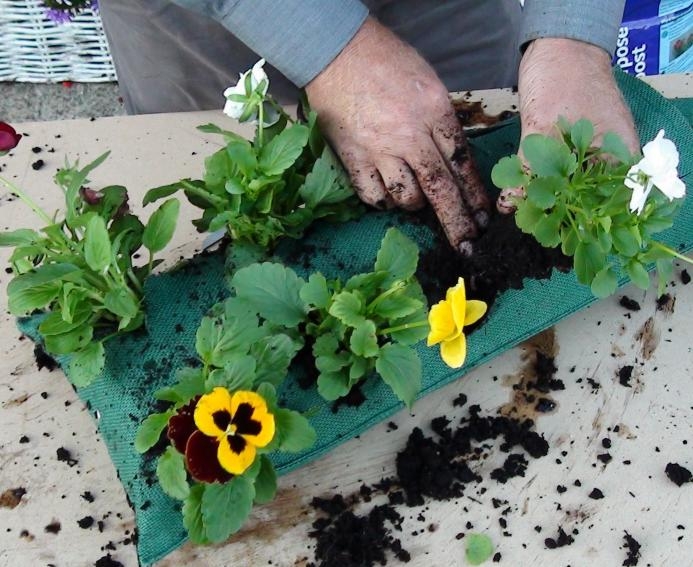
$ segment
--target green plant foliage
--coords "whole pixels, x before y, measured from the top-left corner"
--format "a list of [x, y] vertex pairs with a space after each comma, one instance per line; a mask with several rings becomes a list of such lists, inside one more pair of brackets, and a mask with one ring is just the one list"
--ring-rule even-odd
[[[142, 299], [144, 280], [156, 265], [153, 254], [163, 249], [171, 238], [178, 217], [178, 202], [170, 199], [154, 212], [146, 227], [129, 211], [127, 190], [121, 186], [108, 186], [99, 191], [86, 188], [88, 175], [107, 158], [107, 152], [84, 167], [68, 164], [55, 175], [55, 181], [65, 195], [65, 206], [63, 218], [49, 216], [24, 191], [4, 180], [0, 181], [27, 205], [44, 224], [41, 230], [22, 229], [0, 233], [0, 245], [14, 247], [10, 260], [15, 275], [7, 288], [9, 309], [13, 315], [22, 316], [38, 310], [48, 310], [48, 318], [38, 327], [47, 351], [52, 354], [72, 356], [69, 375], [76, 386], [87, 386], [101, 371], [104, 364], [103, 342], [116, 334], [136, 329], [144, 323]], [[135, 267], [133, 257], [142, 246], [149, 251], [149, 264]]]
[[203, 180], [186, 179], [148, 191], [144, 199], [145, 204], [171, 195], [181, 189], [191, 203], [202, 210], [202, 216], [193, 222], [201, 232], [224, 229], [235, 242], [258, 244], [265, 249], [270, 247], [281, 237], [299, 238], [314, 221], [321, 218], [341, 222], [360, 215], [361, 208], [345, 171], [332, 150], [324, 142], [318, 129], [315, 113], [308, 111], [306, 123], [295, 122], [269, 95], [264, 95], [264, 102], [256, 97], [262, 92], [256, 89], [252, 94], [253, 101], [237, 94], [238, 102], [244, 102], [252, 115], [262, 104], [272, 106], [280, 115], [279, 121], [271, 126], [257, 124], [254, 141], [248, 141], [230, 132], [212, 125], [200, 126], [201, 131], [223, 135], [226, 145], [206, 159]]
[[652, 190], [641, 214], [630, 213], [628, 205], [633, 191], [624, 184], [626, 174], [639, 157], [631, 155], [623, 140], [613, 132], [605, 133], [600, 147], [594, 146], [594, 126], [584, 119], [571, 124], [561, 118], [558, 125], [560, 138], [533, 134], [527, 136], [520, 145], [528, 166], [523, 167], [519, 157], [515, 155], [501, 159], [492, 170], [492, 181], [500, 188], [524, 187], [525, 199], [517, 199], [516, 224], [523, 232], [533, 235], [542, 246], [552, 248], [560, 245], [562, 253], [572, 256], [576, 277], [598, 297], [605, 297], [617, 291], [619, 276], [627, 275], [636, 286], [646, 289], [651, 283], [646, 269], [655, 261], [661, 261], [661, 270], [658, 264], [660, 294], [664, 288], [672, 257], [677, 254], [653, 239], [653, 235], [670, 227], [675, 213], [681, 203], [680, 199], [670, 200], [658, 190]]
[[236, 296], [271, 324], [288, 328], [301, 327], [313, 341], [313, 354], [318, 374], [317, 384], [319, 395], [328, 400], [334, 400], [345, 395], [358, 383], [377, 371], [400, 399], [410, 406], [421, 387], [421, 366], [417, 354], [409, 346], [423, 339], [428, 331], [426, 298], [414, 276], [418, 260], [417, 245], [394, 227], [387, 231], [377, 255], [373, 272], [358, 274], [343, 283], [339, 280], [327, 280], [321, 273], [312, 274], [306, 282], [284, 265], [270, 263], [252, 264], [237, 271], [230, 281]]

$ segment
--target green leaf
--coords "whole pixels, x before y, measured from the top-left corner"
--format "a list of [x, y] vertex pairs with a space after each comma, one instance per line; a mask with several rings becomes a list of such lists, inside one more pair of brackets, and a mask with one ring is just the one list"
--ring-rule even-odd
[[307, 307], [300, 297], [299, 292], [305, 282], [292, 270], [280, 264], [263, 263], [249, 266], [238, 270], [231, 280], [231, 285], [235, 288], [237, 297], [246, 301], [264, 318], [276, 324], [292, 328], [296, 326], [306, 318]]
[[93, 313], [92, 306], [87, 303], [81, 303], [72, 317], [72, 321], [66, 321], [60, 311], [54, 311], [48, 314], [39, 325], [38, 330], [42, 336], [54, 335], [68, 332], [80, 326], [89, 320]]
[[606, 266], [596, 274], [591, 284], [591, 290], [594, 295], [599, 298], [604, 298], [610, 296], [616, 291], [618, 284], [618, 278], [616, 273], [611, 266]]
[[349, 371], [349, 384], [352, 385], [358, 382], [362, 378], [364, 377], [367, 372], [371, 367], [372, 360], [371, 360], [357, 356], [352, 356], [351, 359]]
[[544, 215], [539, 219], [534, 228], [534, 235], [537, 241], [543, 246], [547, 248], [552, 248], [561, 243], [560, 234], [561, 223], [562, 219], [560, 215], [555, 212], [548, 215]]
[[176, 199], [169, 199], [162, 204], [151, 216], [145, 227], [142, 237], [142, 244], [153, 253], [161, 251], [170, 241], [173, 235], [178, 217], [180, 206], [180, 202]]
[[384, 285], [388, 286], [396, 281], [402, 280], [405, 281], [411, 278], [415, 273], [418, 261], [419, 251], [418, 247], [415, 243], [396, 228], [389, 228], [386, 233], [382, 241], [380, 249], [377, 254], [374, 270], [388, 272]]
[[494, 547], [490, 538], [484, 534], [468, 533], [465, 539], [465, 556], [467, 561], [470, 565], [477, 566], [485, 562], [490, 558], [494, 551]]
[[143, 199], [142, 205], [145, 206], [153, 202], [171, 195], [175, 193], [182, 188], [182, 181], [190, 181], [188, 180], [182, 180], [171, 184], [157, 187], [148, 190]]
[[84, 258], [90, 268], [97, 272], [102, 272], [110, 265], [111, 259], [111, 246], [109, 234], [104, 219], [93, 213], [87, 224], [84, 236]]
[[156, 472], [160, 486], [164, 493], [173, 498], [179, 500], [185, 500], [190, 493], [190, 488], [187, 482], [187, 474], [184, 462], [184, 456], [173, 447], [169, 446], [163, 454], [159, 457]]
[[264, 455], [260, 455], [260, 470], [255, 480], [255, 496], [254, 503], [261, 504], [267, 503], [273, 500], [277, 491], [277, 477], [276, 472], [269, 458]]
[[205, 544], [210, 542], [206, 535], [202, 513], [202, 501], [207, 485], [201, 484], [195, 484], [190, 489], [189, 495], [185, 500], [182, 508], [183, 524], [187, 531], [191, 542], [198, 544]]
[[245, 139], [236, 133], [231, 131], [225, 130], [214, 124], [209, 123], [207, 124], [198, 126], [197, 129], [202, 132], [207, 133], [220, 134], [230, 139], [241, 140]]
[[572, 225], [563, 225], [560, 230], [561, 240], [561, 252], [567, 256], [573, 256], [579, 241], [578, 235]]
[[566, 179], [561, 177], [539, 177], [532, 180], [527, 187], [526, 192], [528, 201], [529, 201], [541, 209], [547, 209], [553, 207], [556, 201], [556, 194], [565, 188], [567, 185]]
[[673, 274], [673, 258], [661, 258], [656, 261], [656, 269], [658, 280], [658, 297], [664, 294], [667, 284], [670, 280]]
[[302, 286], [299, 292], [300, 298], [306, 305], [310, 305], [318, 309], [326, 309], [330, 302], [331, 296], [325, 277], [320, 272], [311, 274], [307, 283]]
[[269, 176], [281, 174], [293, 164], [301, 154], [308, 140], [309, 130], [306, 126], [299, 124], [293, 124], [275, 137], [266, 145], [261, 149], [259, 163], [259, 169]]
[[227, 145], [226, 150], [233, 163], [234, 162], [244, 176], [250, 177], [254, 174], [258, 164], [257, 157], [253, 148], [247, 140], [241, 139], [233, 139]]
[[617, 226], [612, 229], [610, 233], [612, 238], [613, 246], [618, 253], [626, 257], [631, 257], [636, 255], [640, 250], [640, 235], [636, 227], [632, 226]]
[[590, 285], [597, 273], [603, 269], [606, 263], [606, 255], [602, 250], [599, 244], [593, 241], [584, 241], [577, 244], [574, 256], [574, 265], [576, 274], [579, 281], [585, 285]]
[[302, 345], [302, 341], [296, 341], [283, 334], [277, 334], [272, 336], [266, 337], [254, 343], [251, 349], [250, 354], [255, 358], [256, 364], [256, 383], [268, 382], [278, 387], [286, 377], [289, 366], [295, 355]]
[[410, 315], [423, 308], [423, 303], [419, 300], [400, 293], [401, 294], [392, 294], [377, 302], [373, 309], [373, 313], [387, 320], [392, 320], [402, 318]]
[[177, 371], [176, 376], [177, 383], [172, 386], [161, 388], [154, 393], [155, 399], [183, 405], [196, 396], [201, 395], [205, 393], [205, 378], [202, 369], [197, 368], [185, 367]]
[[240, 530], [250, 513], [255, 495], [254, 485], [242, 475], [233, 477], [230, 481], [223, 484], [216, 483], [207, 485], [201, 499], [201, 514], [206, 536], [212, 543], [218, 543], [224, 541], [232, 534]]
[[381, 347], [376, 363], [376, 370], [383, 380], [407, 406], [411, 407], [421, 388], [422, 367], [420, 359], [414, 350], [401, 344], [391, 343]]
[[532, 173], [541, 177], [565, 177], [573, 173], [577, 166], [575, 155], [570, 150], [564, 143], [551, 137], [538, 134], [529, 134], [523, 140], [521, 144], [523, 153], [530, 166]]
[[[58, 284], [43, 284], [32, 288], [22, 289], [10, 293], [8, 288], [8, 306], [11, 314], [18, 316], [26, 315], [37, 309], [43, 308], [49, 305], [58, 295], [60, 288]], [[9, 283], [11, 285], [17, 278]]]
[[24, 228], [12, 231], [0, 232], [0, 247], [10, 246], [14, 247], [24, 245], [30, 245], [42, 240], [42, 237], [34, 230]]
[[510, 155], [502, 158], [499, 162], [495, 164], [491, 172], [491, 179], [495, 186], [501, 189], [523, 187], [527, 184], [528, 178], [523, 169], [521, 161], [517, 155]]
[[274, 415], [276, 428], [279, 433], [280, 439], [279, 450], [294, 453], [305, 450], [313, 446], [317, 438], [316, 433], [307, 418], [298, 412], [283, 408], [278, 408]]
[[349, 278], [343, 288], [346, 291], [352, 291], [357, 290], [365, 297], [370, 297], [376, 294], [379, 289], [384, 286], [384, 282], [388, 279], [388, 272], [384, 271], [376, 271], [374, 272], [357, 274]]
[[132, 319], [139, 313], [139, 304], [137, 299], [134, 295], [132, 291], [127, 288], [121, 287], [120, 288], [110, 289], [104, 297], [104, 307], [114, 314], [121, 318]]
[[277, 397], [276, 388], [272, 384], [265, 382], [260, 383], [256, 390], [257, 394], [264, 398], [268, 405], [268, 407], [272, 408], [276, 405], [277, 401]]
[[537, 223], [544, 215], [543, 209], [537, 207], [525, 199], [518, 203], [515, 215], [515, 222], [519, 229], [528, 234], [533, 234]]
[[634, 159], [630, 151], [620, 136], [613, 132], [607, 132], [603, 137], [601, 147], [601, 151], [613, 156], [622, 163], [629, 163]]
[[[255, 359], [251, 356], [243, 354], [236, 354], [225, 363], [223, 368], [224, 382], [213, 384], [217, 386], [221, 385], [231, 391], [251, 389], [256, 379], [255, 368], [256, 364]], [[208, 380], [206, 387], [209, 391], [211, 385]]]
[[[426, 338], [430, 329], [425, 312], [423, 309], [408, 316], [391, 322], [392, 326], [399, 326], [407, 324], [415, 324], [410, 328], [388, 333], [388, 336], [395, 341], [407, 345], [413, 345]], [[421, 322], [426, 323], [422, 325], [416, 325]]]
[[317, 384], [318, 393], [327, 401], [333, 401], [347, 394], [350, 390], [348, 376], [342, 371], [337, 371], [335, 372], [321, 372], [318, 377]]
[[222, 323], [217, 319], [212, 317], [203, 317], [199, 326], [196, 332], [196, 350], [201, 360], [207, 364], [211, 364], [212, 353], [220, 338], [223, 331]]
[[165, 412], [151, 414], [144, 419], [138, 429], [134, 442], [134, 448], [139, 453], [144, 453], [156, 445], [160, 438], [163, 431], [166, 427], [170, 418], [175, 414], [175, 410], [171, 409]]
[[570, 137], [573, 144], [578, 151], [580, 156], [584, 156], [587, 151], [590, 147], [594, 136], [594, 128], [591, 122], [586, 119], [581, 119], [574, 123], [570, 131]]
[[642, 263], [632, 258], [625, 266], [625, 270], [632, 282], [638, 287], [645, 290], [649, 288], [650, 284], [650, 278], [646, 269]]
[[105, 364], [105, 350], [102, 341], [96, 341], [91, 343], [84, 348], [74, 353], [70, 361], [67, 373], [72, 383], [77, 387], [84, 387], [90, 384], [95, 378], [101, 374]]
[[329, 314], [338, 319], [344, 324], [351, 327], [355, 327], [361, 324], [365, 319], [362, 313], [365, 308], [358, 292], [342, 291], [334, 296], [332, 303], [329, 309]]
[[319, 206], [339, 203], [352, 196], [354, 193], [340, 163], [329, 146], [325, 146], [321, 156], [315, 162], [312, 169], [306, 177], [305, 182], [299, 189], [299, 193], [309, 208], [315, 208]]
[[369, 358], [376, 356], [379, 350], [376, 332], [376, 326], [373, 321], [366, 319], [353, 330], [350, 340], [350, 348], [352, 352], [358, 356]]
[[45, 347], [48, 352], [59, 355], [70, 354], [85, 348], [91, 341], [93, 334], [93, 328], [89, 323], [85, 323], [66, 332], [54, 335], [49, 335], [44, 338]]

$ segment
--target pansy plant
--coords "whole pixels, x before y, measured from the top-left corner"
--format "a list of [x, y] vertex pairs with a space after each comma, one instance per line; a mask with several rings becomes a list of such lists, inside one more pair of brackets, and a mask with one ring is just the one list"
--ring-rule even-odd
[[316, 438], [315, 432], [305, 417], [298, 412], [280, 407], [275, 389], [285, 378], [289, 365], [303, 343], [297, 334], [262, 321], [240, 300], [232, 297], [203, 319], [196, 335], [196, 349], [201, 365], [179, 369], [176, 383], [157, 391], [155, 398], [173, 404], [167, 411], [150, 415], [143, 422], [135, 439], [135, 449], [146, 453], [164, 433], [170, 444], [158, 460], [156, 472], [162, 490], [171, 497], [183, 501], [183, 522], [194, 543], [213, 543], [223, 541], [242, 527], [254, 504], [273, 500], [277, 486], [275, 470], [268, 455], [274, 451], [299, 452], [312, 446]]
[[651, 283], [646, 267], [654, 261], [659, 277], [659, 293], [663, 290], [671, 274], [673, 257], [691, 263], [691, 259], [655, 239], [654, 235], [672, 226], [674, 215], [680, 206], [685, 193], [685, 186], [677, 171], [679, 155], [673, 142], [665, 138], [663, 130], [644, 146], [642, 158], [631, 155], [620, 137], [610, 132], [605, 134], [600, 147], [593, 146], [594, 129], [590, 122], [583, 119], [571, 125], [564, 120], [559, 121], [559, 138], [534, 134], [526, 136], [520, 145], [527, 165], [516, 155], [502, 158], [492, 171], [492, 181], [500, 188], [524, 188], [525, 196], [516, 200], [515, 222], [522, 231], [533, 235], [542, 246], [550, 247], [560, 246], [563, 253], [573, 258], [575, 272], [579, 281], [590, 286], [594, 295], [604, 297], [616, 292], [620, 273], [627, 275], [634, 284], [646, 290]]
[[347, 175], [334, 153], [324, 141], [319, 131], [315, 113], [306, 109], [303, 113], [307, 118], [302, 121], [294, 120], [268, 93], [269, 82], [261, 60], [250, 70], [240, 75], [239, 82], [225, 91], [225, 113], [238, 121], [255, 124], [255, 136], [251, 142], [232, 132], [211, 124], [199, 127], [202, 132], [222, 134], [226, 145], [206, 159], [204, 179], [186, 179], [150, 190], [144, 197], [145, 204], [182, 190], [193, 205], [203, 210], [202, 216], [193, 222], [200, 231], [224, 231], [239, 245], [255, 245], [266, 249], [282, 236], [300, 238], [307, 227], [317, 219], [343, 221], [360, 215], [360, 206]]
[[[15, 247], [9, 259], [14, 275], [7, 288], [9, 310], [14, 316], [25, 316], [44, 309], [45, 315], [38, 329], [47, 351], [55, 355], [71, 355], [68, 375], [76, 386], [86, 386], [99, 374], [104, 364], [104, 342], [114, 335], [138, 329], [144, 322], [143, 297], [144, 280], [158, 263], [154, 255], [165, 247], [172, 237], [178, 214], [179, 204], [174, 198], [164, 202], [152, 215], [145, 226], [129, 209], [127, 189], [122, 186], [115, 185], [96, 190], [86, 187], [89, 173], [107, 158], [107, 152], [83, 168], [68, 164], [56, 174], [55, 180], [65, 196], [65, 211], [48, 215], [25, 191], [0, 176], [0, 185], [5, 187], [31, 209], [43, 226], [40, 230], [25, 228], [0, 233], [0, 246]], [[142, 247], [148, 250], [148, 262], [141, 266], [135, 266], [134, 257]]]
[[421, 387], [422, 366], [417, 353], [410, 347], [427, 336], [428, 328], [426, 299], [414, 275], [418, 261], [418, 246], [395, 228], [390, 228], [384, 237], [372, 271], [355, 275], [345, 281], [327, 279], [318, 271], [305, 280], [288, 267], [271, 263], [252, 264], [237, 271], [230, 280], [236, 296], [252, 307], [255, 312], [272, 323], [288, 328], [302, 328], [311, 346], [318, 374], [317, 389], [324, 399], [333, 400], [346, 395], [352, 387], [375, 372], [407, 406], [412, 404]]

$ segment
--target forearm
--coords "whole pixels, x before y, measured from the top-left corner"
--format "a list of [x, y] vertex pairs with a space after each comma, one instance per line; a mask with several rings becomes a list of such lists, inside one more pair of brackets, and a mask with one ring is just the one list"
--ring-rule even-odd
[[563, 38], [579, 40], [603, 48], [610, 56], [615, 49], [618, 30], [623, 14], [625, 0], [573, 0], [562, 2], [551, 0], [526, 0], [520, 36], [520, 43], [523, 48], [531, 41], [540, 38]]
[[303, 87], [324, 69], [340, 52], [356, 33], [368, 15], [368, 9], [358, 0], [283, 0], [279, 2], [268, 0], [172, 0], [177, 4], [206, 15], [220, 22], [250, 48], [264, 58], [299, 87]]

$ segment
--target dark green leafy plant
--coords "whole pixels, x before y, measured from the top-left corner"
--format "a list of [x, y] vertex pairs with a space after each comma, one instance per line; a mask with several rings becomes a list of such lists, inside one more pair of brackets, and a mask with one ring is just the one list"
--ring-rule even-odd
[[358, 216], [361, 210], [347, 175], [331, 149], [325, 143], [317, 126], [316, 113], [304, 110], [306, 122], [295, 122], [267, 92], [268, 81], [260, 63], [241, 77], [237, 85], [227, 90], [227, 113], [242, 122], [256, 121], [255, 140], [249, 141], [234, 133], [210, 124], [198, 128], [203, 132], [221, 134], [226, 145], [206, 159], [204, 179], [186, 179], [164, 186], [151, 189], [145, 196], [144, 205], [182, 190], [190, 202], [203, 211], [202, 216], [193, 222], [200, 232], [224, 229], [235, 242], [255, 244], [267, 249], [281, 236], [300, 238], [310, 224], [321, 218], [336, 221], [344, 221]]
[[[212, 313], [203, 319], [196, 335], [196, 349], [202, 365], [178, 370], [175, 384], [155, 392], [156, 399], [173, 404], [166, 412], [150, 414], [142, 423], [135, 440], [136, 451], [146, 452], [156, 444], [165, 429], [171, 444], [159, 458], [156, 471], [162, 490], [171, 497], [183, 501], [183, 521], [193, 543], [215, 543], [223, 541], [242, 527], [254, 505], [272, 501], [276, 491], [276, 473], [268, 454], [274, 451], [299, 452], [314, 445], [316, 435], [308, 420], [298, 412], [279, 406], [275, 389], [285, 377], [291, 361], [303, 343], [296, 334], [262, 321], [242, 301], [232, 298], [212, 309]], [[210, 436], [210, 421], [217, 430]], [[219, 448], [228, 443], [228, 450]]]
[[[615, 293], [620, 275], [625, 274], [640, 288], [647, 289], [650, 283], [647, 267], [654, 262], [658, 271], [660, 294], [671, 274], [673, 257], [692, 261], [654, 239], [654, 235], [672, 226], [675, 214], [681, 204], [679, 190], [683, 185], [677, 176], [678, 153], [673, 143], [662, 138], [663, 133], [643, 148], [645, 156], [638, 164], [638, 157], [631, 155], [620, 137], [610, 132], [604, 135], [601, 147], [593, 147], [594, 129], [590, 122], [583, 119], [572, 125], [563, 120], [559, 124], [560, 138], [533, 134], [524, 138], [521, 147], [527, 166], [515, 155], [503, 158], [492, 170], [492, 181], [500, 188], [523, 187], [526, 197], [516, 200], [515, 224], [524, 232], [533, 235], [541, 245], [549, 248], [559, 246], [565, 255], [573, 257], [575, 273], [580, 282], [591, 287], [591, 292], [599, 298]], [[666, 182], [660, 182], [654, 170], [666, 169]]]
[[318, 391], [326, 400], [334, 400], [347, 394], [353, 386], [367, 377], [375, 370], [400, 399], [410, 406], [420, 390], [422, 369], [417, 353], [410, 346], [426, 337], [428, 332], [427, 301], [414, 275], [418, 260], [418, 246], [397, 230], [391, 227], [384, 237], [372, 272], [354, 275], [345, 282], [326, 279], [321, 273], [315, 273], [306, 281], [289, 268], [273, 263], [252, 264], [237, 271], [230, 281], [237, 297], [243, 300], [264, 319], [285, 328], [302, 328], [313, 343], [312, 350], [319, 375], [317, 381]]
[[[114, 335], [138, 329], [144, 322], [142, 303], [144, 280], [158, 263], [153, 255], [162, 250], [171, 239], [178, 215], [179, 203], [174, 199], [166, 201], [151, 216], [146, 226], [129, 211], [126, 187], [115, 185], [96, 191], [85, 187], [88, 174], [106, 159], [107, 152], [83, 168], [68, 164], [56, 174], [55, 181], [65, 194], [64, 218], [50, 217], [25, 192], [4, 179], [0, 180], [9, 190], [31, 208], [44, 225], [40, 231], [26, 228], [0, 233], [0, 246], [15, 247], [10, 260], [15, 275], [7, 287], [9, 308], [12, 315], [21, 316], [31, 314], [38, 310], [48, 310], [38, 328], [48, 352], [57, 355], [72, 355], [68, 374], [76, 386], [86, 386], [98, 375], [104, 364], [104, 342]], [[132, 258], [143, 245], [149, 252], [147, 265], [135, 266]]]

